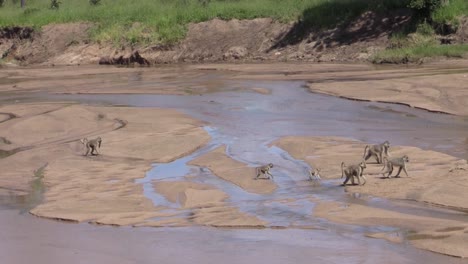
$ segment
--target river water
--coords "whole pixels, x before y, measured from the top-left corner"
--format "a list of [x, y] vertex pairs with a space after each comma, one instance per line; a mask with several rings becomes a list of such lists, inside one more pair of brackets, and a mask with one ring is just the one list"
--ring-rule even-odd
[[[311, 190], [310, 183], [305, 183], [308, 165], [276, 147], [268, 146], [271, 142], [283, 136], [299, 135], [316, 136], [341, 136], [373, 143], [389, 140], [393, 145], [408, 145], [444, 152], [464, 159], [468, 158], [467, 134], [468, 121], [460, 117], [428, 112], [399, 105], [353, 101], [308, 92], [303, 81], [267, 81], [229, 78], [230, 72], [208, 71], [184, 74], [155, 81], [147, 70], [136, 75], [134, 71], [127, 73], [128, 80], [121, 86], [163, 88], [168, 85], [186, 87], [192, 95], [122, 94], [61, 94], [42, 92], [23, 94], [7, 94], [0, 100], [35, 101], [70, 100], [88, 104], [170, 108], [181, 111], [208, 124], [205, 128], [213, 139], [208, 145], [187, 156], [166, 164], [155, 164], [142, 180], [135, 182], [143, 185], [145, 195], [155, 203], [179, 210], [178, 204], [169, 202], [152, 187], [153, 182], [180, 180], [188, 173], [200, 177], [191, 177], [193, 181], [212, 184], [228, 194], [229, 200], [244, 212], [254, 214], [274, 227], [291, 227], [283, 230], [227, 230], [207, 228], [165, 228], [158, 230], [143, 228], [115, 228], [63, 224], [33, 218], [24, 214], [18, 216], [12, 208], [2, 210], [3, 222], [32, 232], [22, 237], [8, 231], [1, 235], [15, 242], [9, 247], [0, 247], [0, 256], [23, 250], [33, 248], [40, 257], [34, 263], [57, 263], [62, 258], [66, 259], [76, 252], [86, 258], [117, 263], [152, 263], [163, 260], [167, 263], [201, 262], [206, 263], [224, 262], [233, 263], [243, 262], [298, 263], [317, 261], [321, 263], [357, 263], [466, 263], [459, 260], [415, 249], [405, 244], [396, 244], [364, 237], [363, 233], [371, 231], [392, 231], [389, 227], [364, 228], [357, 226], [337, 225], [324, 220], [309, 217], [314, 205], [309, 199]], [[253, 166], [270, 162], [275, 163], [275, 180], [280, 188], [270, 195], [258, 195], [250, 193], [213, 175], [208, 169], [186, 165], [189, 161], [221, 145], [226, 145], [229, 157]], [[335, 180], [321, 182], [312, 188], [315, 198], [360, 203], [401, 212], [452, 219], [462, 219], [465, 215], [428, 206], [419, 206], [416, 210], [414, 205], [364, 197], [346, 195]], [[34, 242], [41, 244], [47, 253], [58, 249], [57, 258], [41, 253]], [[110, 74], [101, 76], [102, 81], [111, 80], [118, 76]], [[208, 92], [198, 93], [190, 87], [205, 87]], [[255, 92], [256, 88], [269, 89], [267, 94]], [[93, 242], [84, 234], [88, 234], [104, 244]], [[290, 203], [274, 202], [294, 197]], [[65, 237], [78, 238], [72, 242], [64, 242]], [[167, 242], [160, 244], [154, 237], [161, 237]], [[296, 229], [311, 226], [319, 230]], [[118, 253], [120, 247], [125, 247], [125, 253]], [[96, 247], [87, 247], [85, 243], [90, 243]], [[78, 261], [69, 263], [91, 263]]]

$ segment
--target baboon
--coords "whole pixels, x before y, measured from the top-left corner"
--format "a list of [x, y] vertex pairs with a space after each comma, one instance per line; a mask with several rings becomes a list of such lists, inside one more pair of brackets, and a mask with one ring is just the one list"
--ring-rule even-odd
[[310, 170], [309, 173], [309, 180], [313, 181], [314, 180], [321, 180], [320, 171], [322, 171], [318, 168], [313, 169], [315, 170]]
[[372, 156], [376, 158], [378, 164], [380, 164], [384, 161], [382, 160], [384, 152], [387, 157], [391, 157], [390, 156], [389, 152], [390, 144], [388, 141], [382, 142], [384, 143], [373, 145], [366, 145], [363, 157], [364, 161], [366, 161]]
[[406, 168], [406, 163], [409, 162], [409, 158], [406, 154], [404, 156], [388, 160], [385, 156], [384, 161], [384, 166], [381, 171], [383, 171], [386, 167], [388, 171], [383, 172], [383, 176], [385, 177], [385, 173], [388, 173], [387, 178], [390, 178], [393, 171], [393, 167], [395, 166], [399, 167], [398, 173], [394, 176], [398, 178], [401, 171], [402, 170], [404, 171], [407, 177], [409, 177]]
[[[102, 141], [101, 137], [97, 137], [96, 139], [89, 140], [86, 138], [81, 139], [80, 142], [85, 145], [86, 149], [86, 151], [85, 155], [86, 157], [89, 153], [92, 155], [99, 155], [98, 150], [101, 146]], [[97, 153], [94, 153], [95, 152]]]
[[269, 175], [268, 177], [269, 179], [273, 179], [273, 175], [270, 173], [270, 169], [273, 168], [273, 165], [274, 164], [270, 163], [269, 164], [261, 166], [256, 168], [256, 172], [257, 174], [255, 179], [257, 179], [261, 176], [259, 175], [263, 175], [267, 176], [267, 174]]
[[364, 160], [358, 164], [354, 164], [352, 165], [346, 166], [344, 162], [341, 163], [342, 177], [346, 176], [346, 178], [342, 185], [345, 186], [347, 182], [351, 179], [351, 181], [353, 185], [355, 184], [354, 179], [356, 176], [358, 180], [358, 184], [361, 185], [360, 178], [361, 177], [362, 177], [364, 181], [363, 186], [366, 182], [366, 179], [363, 174], [364, 169], [366, 168], [366, 164]]

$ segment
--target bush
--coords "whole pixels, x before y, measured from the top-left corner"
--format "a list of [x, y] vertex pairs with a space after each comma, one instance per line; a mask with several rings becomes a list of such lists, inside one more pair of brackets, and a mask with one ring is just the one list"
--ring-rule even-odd
[[38, 8], [31, 8], [27, 7], [24, 11], [23, 14], [26, 15], [30, 15], [39, 11], [41, 10]]
[[4, 0], [0, 0], [0, 7], [3, 7], [4, 3]]
[[435, 33], [434, 29], [433, 28], [430, 24], [425, 21], [422, 23], [417, 25], [416, 32], [420, 34], [425, 36], [434, 35]]
[[89, 3], [94, 6], [99, 5], [101, 1], [99, 0], [89, 0]]
[[442, 5], [446, 3], [447, 0], [410, 0], [409, 4], [408, 6], [413, 9], [417, 11], [418, 14], [424, 17], [430, 17], [431, 13], [442, 6]]
[[51, 0], [50, 7], [50, 9], [57, 10], [58, 10], [61, 3], [60, 1], [56, 0]]

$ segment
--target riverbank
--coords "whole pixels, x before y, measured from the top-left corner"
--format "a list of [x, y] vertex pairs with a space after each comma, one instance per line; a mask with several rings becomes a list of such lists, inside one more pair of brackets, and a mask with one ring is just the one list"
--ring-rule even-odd
[[[164, 64], [228, 62], [232, 63], [261, 62], [365, 62], [401, 64], [419, 64], [451, 58], [466, 59], [467, 46], [464, 42], [468, 32], [455, 33], [459, 41], [450, 46], [431, 43], [427, 50], [416, 45], [417, 54], [409, 56], [406, 50], [385, 50], [392, 44], [391, 36], [408, 23], [408, 15], [383, 17], [375, 14], [364, 14], [355, 21], [344, 28], [311, 33], [299, 41], [293, 41], [289, 35], [294, 34], [296, 24], [284, 24], [269, 18], [261, 18], [250, 20], [234, 20], [226, 21], [217, 19], [189, 25], [186, 37], [178, 43], [149, 45], [135, 44], [117, 45], [92, 41], [89, 34], [94, 28], [92, 24], [80, 22], [67, 24], [55, 24], [47, 25], [37, 32], [31, 28], [7, 28], [0, 32], [0, 66], [57, 65], [85, 65], [89, 64], [114, 65], [135, 65], [144, 66]], [[387, 21], [382, 25], [376, 27], [382, 29], [368, 28], [368, 23], [372, 24], [376, 21]], [[464, 23], [468, 25], [468, 19]]]

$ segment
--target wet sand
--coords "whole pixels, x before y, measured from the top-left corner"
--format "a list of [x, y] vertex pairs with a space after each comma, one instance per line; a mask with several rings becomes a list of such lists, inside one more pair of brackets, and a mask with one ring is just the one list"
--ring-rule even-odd
[[[247, 228], [264, 228], [271, 249], [288, 242], [284, 238], [272, 239], [282, 227], [292, 234], [296, 228], [317, 237], [316, 242], [303, 244], [309, 249], [316, 247], [317, 241], [331, 241], [323, 247], [333, 253], [343, 237], [362, 240], [364, 247], [347, 244], [354, 253], [351, 263], [381, 258], [381, 252], [375, 250], [367, 256], [363, 248], [374, 243], [372, 237], [384, 238], [379, 244], [397, 254], [389, 263], [413, 263], [420, 259], [434, 260], [431, 253], [410, 249], [405, 244], [393, 245], [385, 241], [406, 242], [421, 248], [455, 256], [466, 256], [465, 244], [466, 158], [468, 154], [466, 135], [468, 124], [465, 117], [449, 116], [401, 106], [370, 102], [356, 102], [308, 92], [304, 87], [304, 80], [359, 79], [365, 78], [392, 81], [396, 78], [411, 79], [421, 75], [461, 74], [464, 66], [454, 69], [443, 66], [428, 68], [371, 70], [368, 65], [279, 65], [202, 65], [160, 68], [122, 68], [62, 67], [51, 71], [39, 68], [26, 71], [10, 69], [2, 73], [5, 77], [0, 85], [3, 118], [0, 146], [9, 156], [0, 160], [7, 169], [0, 179], [2, 205], [9, 207], [20, 204], [21, 209], [43, 217], [115, 225], [149, 226], [203, 226]], [[395, 155], [406, 153], [415, 158], [410, 167], [410, 178], [384, 180], [369, 174], [366, 186], [339, 187], [339, 165], [327, 161], [343, 159], [349, 162], [362, 154], [363, 142], [376, 143], [383, 138], [390, 140], [394, 146]], [[102, 156], [82, 157], [83, 147], [77, 140], [84, 136], [103, 136]], [[274, 181], [254, 180], [254, 167], [269, 162], [274, 162]], [[322, 167], [324, 179], [321, 183], [307, 181], [307, 171], [314, 166]], [[339, 261], [331, 252], [320, 259], [334, 263]], [[460, 100], [453, 109], [447, 106], [444, 112], [460, 109], [466, 101]], [[401, 199], [418, 201], [414, 204], [394, 205]], [[436, 204], [447, 207], [447, 212], [426, 204]], [[391, 199], [375, 203], [373, 196]], [[450, 96], [461, 95], [455, 89], [449, 88]], [[297, 260], [304, 263], [308, 254], [301, 254]], [[378, 166], [370, 166], [369, 173], [376, 173]], [[332, 231], [328, 238], [320, 229]], [[261, 235], [259, 230], [242, 233]], [[245, 259], [259, 258], [256, 252]], [[441, 261], [454, 260], [439, 255]], [[435, 96], [423, 102], [438, 101]], [[434, 184], [430, 183], [433, 178], [441, 179]], [[401, 234], [402, 239], [394, 239], [395, 234]], [[192, 249], [204, 247], [194, 243]], [[336, 146], [329, 148], [331, 138]], [[198, 227], [189, 232], [198, 232]]]
[[[2, 136], [11, 142], [7, 147], [11, 149], [24, 148], [25, 150], [0, 160], [1, 165], [4, 169], [2, 173], [3, 191], [7, 193], [28, 192], [29, 182], [36, 177], [33, 172], [44, 166], [42, 183], [46, 190], [43, 195], [41, 203], [31, 210], [32, 214], [44, 217], [74, 221], [88, 221], [118, 225], [136, 224], [144, 220], [158, 215], [156, 207], [144, 197], [141, 186], [133, 184], [134, 180], [142, 177], [153, 161], [167, 162], [191, 152], [208, 142], [210, 136], [200, 127], [204, 124], [170, 110], [150, 109], [96, 107], [62, 104], [42, 105], [27, 104], [18, 106], [18, 112], [13, 105], [1, 108], [13, 113], [18, 117], [13, 120], [0, 124], [3, 128]], [[83, 156], [85, 149], [78, 139], [85, 137], [93, 138], [97, 136], [103, 137], [102, 156]]]
[[[408, 177], [402, 171], [399, 178], [384, 178], [381, 172], [383, 166], [370, 159], [364, 172], [366, 184], [353, 186], [349, 181], [345, 188], [347, 193], [367, 194], [373, 197], [383, 197], [401, 200], [412, 200], [457, 210], [461, 212], [468, 212], [468, 192], [468, 172], [468, 165], [466, 160], [460, 159], [434, 151], [425, 151], [414, 147], [392, 146], [390, 154], [394, 157], [409, 156], [410, 160], [408, 164]], [[418, 232], [418, 234], [427, 234], [438, 233], [439, 237], [435, 242], [432, 235], [422, 236], [417, 239], [411, 239], [415, 234], [409, 236], [410, 242], [418, 247], [450, 255], [468, 257], [468, 251], [465, 243], [468, 239], [468, 221], [462, 218], [456, 220], [398, 212], [356, 204], [329, 202], [319, 202], [314, 209], [314, 216], [326, 218], [339, 223], [348, 224], [397, 226]], [[323, 168], [320, 175], [326, 179], [341, 179], [341, 171], [340, 164], [343, 160], [347, 164], [358, 164], [362, 158], [365, 143], [342, 138], [312, 137], [286, 137], [272, 143], [288, 152], [296, 159], [303, 160], [315, 168]], [[457, 230], [437, 231], [446, 227], [461, 227]], [[398, 174], [396, 169], [392, 175]]]
[[433, 253], [428, 253], [400, 244], [391, 244], [382, 240], [365, 238], [360, 235], [346, 234], [335, 236], [333, 230], [307, 230], [289, 229], [279, 230], [257, 229], [219, 229], [198, 227], [182, 228], [137, 228], [100, 226], [85, 224], [71, 224], [50, 221], [25, 215], [19, 215], [15, 210], [0, 210], [0, 224], [4, 227], [0, 232], [0, 255], [5, 263], [33, 263], [41, 264], [60, 263], [109, 263], [122, 264], [137, 263], [141, 264], [152, 263], [250, 263], [254, 262], [271, 263], [307, 263], [311, 262], [330, 263], [376, 263], [385, 259], [387, 263], [447, 263], [451, 264], [464, 263], [459, 259], [455, 259]]

